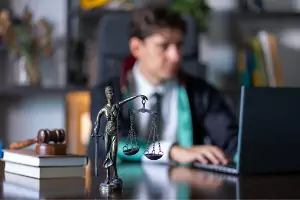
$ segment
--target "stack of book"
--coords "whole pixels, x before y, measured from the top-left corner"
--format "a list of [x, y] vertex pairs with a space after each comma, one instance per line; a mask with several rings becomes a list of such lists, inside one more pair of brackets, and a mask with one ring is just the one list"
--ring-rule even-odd
[[54, 178], [83, 177], [86, 175], [85, 167], [89, 161], [86, 156], [67, 154], [69, 155], [59, 155], [51, 156], [37, 155], [34, 150], [25, 149], [21, 150], [12, 150], [4, 149], [3, 152], [3, 159], [2, 159], [5, 163], [4, 171], [7, 173], [11, 173], [15, 174], [35, 178], [37, 179]]

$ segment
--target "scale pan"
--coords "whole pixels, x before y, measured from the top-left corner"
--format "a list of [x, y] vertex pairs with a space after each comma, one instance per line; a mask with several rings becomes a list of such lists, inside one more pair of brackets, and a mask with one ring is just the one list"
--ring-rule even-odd
[[149, 159], [152, 160], [156, 160], [160, 159], [163, 155], [164, 154], [158, 153], [159, 154], [151, 153], [145, 153], [147, 154], [143, 154]]
[[123, 150], [123, 152], [124, 154], [129, 156], [134, 155], [137, 153], [138, 153], [139, 149], [140, 148], [128, 148], [130, 149]]

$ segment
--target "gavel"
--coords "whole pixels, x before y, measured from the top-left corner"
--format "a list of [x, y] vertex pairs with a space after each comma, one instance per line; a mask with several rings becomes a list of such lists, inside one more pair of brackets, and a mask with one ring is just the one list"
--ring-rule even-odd
[[41, 143], [48, 144], [52, 142], [56, 144], [58, 143], [60, 144], [65, 142], [66, 135], [64, 130], [62, 129], [56, 129], [52, 130], [46, 129], [42, 129], [38, 131], [38, 134], [36, 138], [30, 139], [10, 144], [9, 147], [9, 149], [21, 149], [36, 143], [43, 144]]

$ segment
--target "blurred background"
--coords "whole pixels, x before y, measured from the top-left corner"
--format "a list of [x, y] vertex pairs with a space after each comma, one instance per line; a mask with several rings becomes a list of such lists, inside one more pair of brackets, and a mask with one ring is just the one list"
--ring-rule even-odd
[[[127, 12], [135, 8], [147, 4], [150, 0], [0, 0], [0, 7], [0, 123], [0, 137], [5, 149], [9, 143], [36, 137], [38, 129], [47, 129], [62, 128], [66, 130], [68, 135], [67, 139], [69, 151], [73, 153], [84, 154], [89, 140], [91, 126], [89, 105], [91, 100], [89, 94], [90, 89], [109, 75], [116, 74], [120, 71], [105, 71], [105, 67], [120, 68], [123, 59], [129, 51], [126, 47], [126, 31], [118, 25], [118, 18], [114, 18], [112, 24], [108, 19], [101, 21], [107, 16]], [[197, 76], [202, 77], [219, 89], [228, 99], [234, 109], [238, 110], [240, 85], [252, 86], [295, 87], [300, 86], [299, 72], [300, 52], [300, 0], [160, 0], [152, 1], [167, 6], [193, 19], [190, 32], [195, 37], [189, 37], [187, 52], [192, 52], [187, 59], [192, 60], [192, 64], [185, 66], [186, 70]], [[112, 34], [115, 38], [125, 38], [123, 42], [113, 42]]]

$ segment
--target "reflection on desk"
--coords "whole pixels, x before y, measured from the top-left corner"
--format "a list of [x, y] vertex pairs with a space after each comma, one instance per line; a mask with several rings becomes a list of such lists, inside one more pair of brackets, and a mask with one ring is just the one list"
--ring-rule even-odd
[[[299, 188], [300, 180], [300, 174], [280, 175], [266, 175], [246, 176], [242, 177], [224, 174], [185, 167], [172, 167], [165, 165], [141, 164], [121, 164], [119, 167], [119, 176], [123, 179], [124, 185], [124, 193], [117, 198], [132, 199], [195, 199], [240, 199], [244, 198], [261, 199], [282, 198], [280, 199], [291, 198], [300, 198], [300, 192]], [[63, 184], [68, 185], [73, 189], [72, 197], [62, 193], [61, 196], [54, 196], [57, 198], [92, 198], [101, 199], [98, 186], [105, 178], [105, 173], [104, 169], [100, 169], [100, 177], [91, 177], [88, 168], [85, 183], [80, 180], [71, 179]], [[58, 194], [62, 183], [57, 180], [53, 180], [48, 183], [47, 189], [39, 191], [39, 195], [35, 196], [36, 200], [48, 194]], [[8, 195], [6, 181], [9, 182], [9, 180], [4, 180], [4, 176], [3, 169], [1, 169], [1, 178], [3, 187], [1, 195], [2, 198], [15, 198], [24, 196], [24, 190], [16, 189]], [[27, 181], [29, 185], [34, 182]], [[10, 176], [11, 180], [16, 176]], [[74, 190], [81, 192], [76, 194]], [[75, 187], [76, 183], [80, 188]], [[26, 178], [21, 179], [26, 181]]]
[[[202, 198], [218, 198], [219, 191], [221, 191], [224, 179], [222, 179], [222, 176], [215, 176], [208, 172], [198, 170], [185, 167], [172, 167], [161, 165], [143, 165], [147, 181], [147, 188], [149, 185], [151, 189], [148, 196], [143, 196], [143, 199], [179, 199]], [[232, 184], [226, 184], [231, 186], [231, 188], [227, 187], [226, 192], [220, 197], [225, 198], [235, 198], [235, 182], [232, 182]], [[230, 193], [229, 197], [225, 196]], [[154, 189], [153, 185], [157, 186]]]

